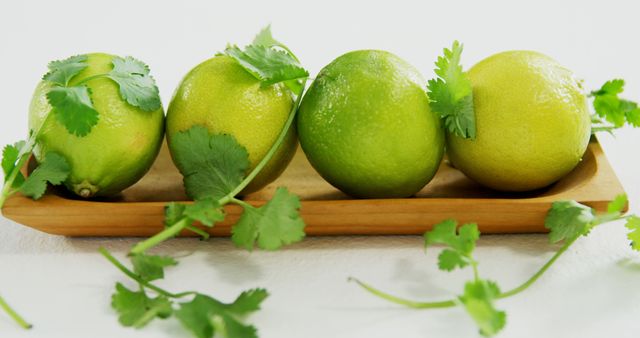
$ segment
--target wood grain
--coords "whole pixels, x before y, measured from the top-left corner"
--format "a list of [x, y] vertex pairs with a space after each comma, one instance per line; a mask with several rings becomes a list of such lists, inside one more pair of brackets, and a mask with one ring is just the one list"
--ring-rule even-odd
[[[448, 218], [454, 218], [461, 222], [477, 222], [482, 233], [511, 233], [544, 232], [544, 217], [552, 202], [563, 199], [573, 199], [602, 211], [606, 210], [607, 203], [624, 191], [596, 139], [590, 144], [583, 160], [574, 171], [548, 188], [526, 193], [507, 193], [494, 191], [480, 186], [443, 161], [435, 178], [414, 197], [403, 199], [353, 199], [329, 185], [314, 171], [300, 149], [289, 167], [280, 178], [259, 192], [246, 196], [245, 200], [255, 205], [261, 205], [270, 197], [278, 186], [285, 186], [302, 199], [301, 214], [307, 225], [307, 235], [381, 235], [422, 234], [436, 223]], [[181, 177], [172, 162], [165, 146], [152, 169], [141, 181], [114, 198], [88, 201], [80, 200], [61, 190], [49, 191], [42, 199], [35, 201], [17, 194], [8, 199], [2, 211], [5, 217], [47, 233], [70, 236], [151, 236], [162, 229], [164, 206], [168, 201], [186, 201]], [[225, 206], [227, 218], [212, 229], [204, 228], [215, 236], [229, 236], [231, 226], [240, 216], [241, 208], [234, 205]]]

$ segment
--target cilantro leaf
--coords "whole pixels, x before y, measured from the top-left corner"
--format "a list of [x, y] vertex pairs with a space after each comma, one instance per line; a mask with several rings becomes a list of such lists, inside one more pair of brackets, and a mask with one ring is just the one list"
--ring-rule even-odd
[[174, 135], [171, 141], [172, 148], [176, 165], [184, 177], [184, 181], [186, 192], [192, 199], [197, 200], [208, 198], [219, 199], [230, 193], [242, 180], [250, 165], [247, 151], [230, 135], [211, 135], [204, 126], [194, 126], [188, 130]]
[[[20, 141], [10, 145], [6, 145], [4, 149], [3, 149], [1, 166], [4, 174], [4, 181], [6, 182], [11, 172], [16, 169], [17, 162], [25, 153], [27, 145], [26, 141]], [[19, 188], [24, 182], [24, 177], [22, 173], [18, 172], [12, 184], [12, 188]]]
[[287, 189], [283, 187], [279, 187], [270, 201], [263, 206], [258, 208], [243, 203], [244, 211], [239, 220], [232, 229], [232, 240], [238, 247], [242, 247], [248, 250], [252, 250], [256, 241], [259, 248], [269, 250], [275, 250], [285, 245], [299, 241], [305, 236], [304, 229], [305, 225], [299, 214], [300, 202], [297, 196], [289, 193]]
[[631, 246], [635, 251], [640, 251], [640, 217], [633, 215], [628, 218], [628, 219], [625, 225], [626, 228], [631, 231], [627, 234], [627, 238], [631, 241]]
[[88, 59], [86, 55], [76, 55], [63, 60], [53, 61], [48, 64], [49, 72], [43, 76], [43, 80], [47, 81], [60, 86], [67, 86], [70, 80], [84, 69], [88, 67], [87, 59]]
[[471, 281], [466, 283], [464, 289], [464, 294], [460, 296], [460, 300], [469, 314], [476, 323], [480, 329], [480, 333], [484, 336], [492, 336], [498, 333], [506, 324], [506, 312], [497, 310], [494, 306], [492, 301], [500, 295], [500, 290], [498, 286], [495, 282], [484, 280]]
[[[281, 48], [297, 61], [299, 61], [292, 51], [285, 45], [274, 38], [271, 31], [271, 26], [269, 25], [266, 27], [257, 34], [252, 43], [254, 45], [269, 47], [274, 47]], [[292, 80], [284, 81], [284, 83], [291, 91], [297, 95], [300, 95], [304, 89], [304, 84], [301, 78], [300, 79]]]
[[269, 25], [264, 28], [257, 34], [252, 42], [253, 45], [258, 45], [262, 46], [269, 47], [277, 46], [286, 49], [288, 48], [274, 38], [271, 31], [271, 25]]
[[604, 130], [610, 131], [611, 129], [620, 128], [626, 123], [636, 127], [640, 127], [640, 108], [637, 103], [620, 98], [619, 94], [623, 93], [625, 81], [621, 79], [614, 79], [605, 83], [600, 89], [591, 93], [594, 98], [593, 105], [597, 116], [604, 119], [613, 125], [608, 127], [600, 119], [592, 118], [594, 124], [593, 128], [595, 131]]
[[225, 217], [224, 211], [221, 206], [217, 201], [210, 198], [206, 198], [201, 200], [196, 200], [194, 204], [189, 205], [185, 206], [184, 211], [184, 215], [195, 221], [197, 221], [206, 226], [211, 227], [217, 222], [223, 221]]
[[24, 144], [24, 141], [20, 141], [12, 145], [6, 145], [3, 150], [2, 155], [2, 160], [1, 165], [6, 181], [6, 179], [9, 174], [15, 167], [17, 161], [19, 157], [20, 149]]
[[462, 268], [470, 264], [467, 259], [462, 255], [458, 252], [450, 249], [444, 249], [438, 257], [438, 266], [440, 270], [448, 271], [452, 271], [457, 267]]
[[257, 338], [257, 332], [256, 328], [250, 325], [245, 325], [238, 321], [228, 310], [229, 305], [222, 303], [215, 299], [205, 295], [197, 294], [191, 302], [180, 304], [180, 308], [175, 313], [175, 315], [186, 329], [190, 331], [198, 338], [210, 338], [217, 334], [229, 338]]
[[626, 195], [624, 194], [619, 194], [621, 195], [617, 195], [608, 205], [607, 208], [607, 212], [610, 213], [620, 213], [623, 211], [627, 204], [628, 200]]
[[161, 103], [159, 95], [159, 91], [153, 78], [149, 75], [150, 69], [143, 62], [129, 56], [124, 58], [120, 57], [114, 57], [112, 61], [113, 65], [113, 69], [108, 73], [108, 77], [117, 83], [120, 89], [120, 95], [129, 104], [148, 112], [154, 111], [161, 108]]
[[545, 219], [545, 228], [550, 229], [549, 239], [552, 244], [563, 240], [572, 240], [580, 236], [588, 234], [596, 217], [592, 209], [575, 201], [558, 201], [554, 202]]
[[[285, 51], [274, 49], [261, 44], [257, 45], [249, 45], [242, 50], [236, 46], [228, 46], [224, 53], [237, 61], [242, 67], [259, 80], [266, 86], [282, 82], [307, 78], [309, 74], [292, 55]], [[300, 88], [291, 88], [297, 96], [301, 93]]]
[[25, 195], [37, 200], [45, 193], [48, 182], [54, 185], [58, 185], [65, 181], [69, 175], [71, 170], [69, 165], [65, 158], [57, 153], [53, 152], [49, 152], [45, 156], [44, 160], [29, 176], [19, 189]]
[[435, 72], [438, 78], [428, 80], [428, 94], [430, 101], [430, 108], [442, 118], [445, 126], [448, 131], [463, 138], [475, 139], [476, 135], [475, 115], [473, 104], [473, 94], [471, 82], [463, 71], [459, 61], [464, 46], [455, 40], [451, 49], [444, 48], [444, 56], [439, 56], [435, 64], [436, 66]]
[[98, 121], [98, 113], [93, 106], [90, 96], [90, 89], [84, 85], [71, 87], [53, 87], [47, 94], [47, 99], [53, 108], [53, 112], [59, 120], [71, 134], [78, 136], [85, 136], [91, 131], [92, 127], [96, 125]]
[[269, 295], [266, 289], [258, 288], [257, 289], [253, 289], [242, 292], [236, 299], [234, 302], [227, 307], [228, 311], [229, 311], [237, 315], [245, 315], [259, 310], [261, 304]]
[[164, 278], [164, 268], [170, 266], [174, 266], [179, 263], [174, 258], [167, 256], [148, 255], [142, 254], [137, 254], [130, 257], [134, 268], [134, 272], [140, 276], [144, 280], [151, 281]]
[[173, 202], [169, 202], [165, 207], [165, 216], [164, 223], [166, 227], [173, 225], [179, 221], [184, 217], [184, 210], [187, 206], [185, 204]]
[[475, 244], [479, 237], [480, 233], [477, 228], [477, 224], [472, 223], [461, 226], [456, 234], [457, 221], [449, 219], [435, 225], [433, 229], [424, 235], [426, 248], [434, 244], [443, 244], [449, 246], [451, 249], [446, 249], [441, 252], [438, 258], [438, 265], [441, 270], [450, 271], [457, 267], [462, 268], [468, 265], [472, 262], [471, 254], [475, 248]]
[[143, 327], [156, 317], [164, 319], [169, 317], [173, 311], [171, 302], [165, 296], [159, 296], [155, 298], [148, 297], [144, 291], [133, 292], [120, 283], [116, 283], [116, 291], [112, 296], [112, 300], [111, 304], [113, 308], [119, 315], [118, 319], [122, 326], [139, 328]]

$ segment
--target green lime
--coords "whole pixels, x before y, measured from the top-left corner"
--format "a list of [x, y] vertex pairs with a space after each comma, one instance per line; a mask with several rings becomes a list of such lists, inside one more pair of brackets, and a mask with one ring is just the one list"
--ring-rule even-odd
[[475, 140], [465, 139], [447, 133], [448, 154], [453, 164], [473, 180], [494, 189], [508, 191], [527, 191], [548, 186], [570, 172], [581, 160], [589, 141], [591, 124], [587, 100], [580, 83], [574, 78], [573, 73], [545, 55], [529, 51], [510, 51], [494, 55], [476, 64], [468, 73], [473, 89], [477, 136]]
[[[148, 170], [156, 158], [163, 139], [164, 114], [162, 108], [152, 112], [146, 112], [129, 104], [121, 98], [118, 85], [108, 78], [99, 78], [87, 82], [94, 108], [99, 112], [99, 120], [88, 135], [81, 137], [70, 134], [64, 126], [54, 117], [49, 118], [43, 126], [34, 153], [38, 160], [42, 160], [47, 152], [54, 151], [64, 156], [71, 165], [71, 173], [65, 184], [67, 188], [82, 197], [102, 196], [113, 195], [137, 182]], [[29, 124], [30, 129], [37, 129], [45, 120], [51, 109], [46, 97], [51, 85], [43, 80], [37, 86], [30, 105]], [[113, 67], [112, 63], [113, 55], [95, 53], [88, 55], [88, 67], [72, 79], [70, 86], [91, 76], [110, 72]]]
[[424, 80], [416, 69], [395, 55], [384, 51], [362, 50], [342, 55], [321, 70], [302, 101], [298, 118], [298, 131], [301, 145], [312, 166], [330, 183], [347, 194], [357, 197], [376, 198], [404, 197], [413, 195], [432, 179], [437, 170], [444, 151], [444, 134], [438, 117], [430, 111]]
[[[234, 60], [226, 56], [216, 56], [196, 66], [185, 76], [175, 93], [167, 111], [167, 137], [169, 141], [175, 133], [187, 130], [195, 125], [205, 126], [211, 133], [231, 134], [248, 151], [251, 170], [261, 161], [278, 137], [292, 109], [294, 102], [290, 91], [284, 86], [280, 84], [265, 87]], [[243, 193], [249, 193], [258, 190], [278, 177], [290, 162], [295, 152], [297, 144], [295, 129], [291, 127], [285, 140], [276, 153], [253, 181], [244, 189]]]

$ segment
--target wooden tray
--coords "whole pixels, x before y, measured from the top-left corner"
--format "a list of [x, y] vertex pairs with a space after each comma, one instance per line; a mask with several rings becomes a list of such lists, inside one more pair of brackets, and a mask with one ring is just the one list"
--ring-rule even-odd
[[[311, 167], [300, 149], [289, 167], [279, 179], [261, 191], [248, 196], [244, 199], [255, 205], [260, 205], [272, 194], [277, 186], [285, 186], [302, 198], [301, 214], [307, 225], [306, 232], [310, 235], [367, 235], [422, 234], [434, 224], [448, 218], [454, 218], [461, 222], [477, 222], [482, 233], [511, 233], [544, 232], [544, 218], [552, 202], [563, 199], [573, 199], [600, 210], [606, 210], [607, 203], [624, 191], [606, 158], [598, 142], [594, 139], [590, 144], [581, 164], [572, 172], [554, 185], [539, 191], [524, 193], [503, 193], [481, 187], [443, 161], [435, 178], [413, 198], [401, 199], [352, 199], [326, 183]], [[18, 194], [7, 200], [3, 211], [4, 216], [17, 222], [48, 233], [69, 236], [150, 236], [163, 229], [163, 211], [166, 202], [187, 200], [182, 185], [182, 178], [170, 159], [168, 150], [164, 147], [150, 172], [139, 182], [115, 198], [95, 201], [79, 200], [62, 191], [50, 192], [37, 202]], [[227, 216], [225, 221], [208, 230], [212, 235], [228, 237], [231, 225], [240, 217], [241, 208], [230, 204], [226, 208]]]

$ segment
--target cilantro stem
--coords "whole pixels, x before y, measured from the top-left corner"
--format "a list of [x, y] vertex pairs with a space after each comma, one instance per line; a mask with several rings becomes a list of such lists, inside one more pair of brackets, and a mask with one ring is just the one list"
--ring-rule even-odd
[[505, 298], [510, 297], [519, 293], [525, 290], [530, 286], [546, 272], [549, 268], [577, 239], [577, 237], [570, 240], [566, 241], [564, 245], [556, 252], [550, 260], [546, 263], [529, 279], [519, 286], [506, 292], [501, 293], [497, 298]]
[[20, 189], [12, 189], [15, 180], [22, 168], [26, 164], [30, 157], [33, 151], [36, 142], [43, 127], [49, 120], [52, 114], [53, 113], [49, 112], [42, 123], [35, 132], [31, 133], [28, 140], [24, 147], [28, 147], [28, 151], [23, 151], [21, 148], [20, 151], [24, 153], [18, 160], [14, 168], [5, 179], [2, 191], [0, 194], [0, 209], [2, 208], [7, 198], [11, 195]]
[[456, 306], [457, 304], [456, 300], [452, 300], [433, 302], [417, 302], [409, 300], [394, 296], [379, 290], [353, 277], [349, 277], [347, 281], [353, 281], [366, 290], [374, 295], [394, 303], [417, 309], [444, 308]]
[[[276, 140], [267, 153], [258, 164], [244, 179], [235, 189], [220, 200], [221, 201], [225, 200], [227, 202], [229, 201], [243, 190], [259, 173], [266, 165], [276, 152], [286, 136], [296, 116], [303, 95], [302, 91], [297, 97], [287, 120]], [[302, 85], [303, 91], [306, 86], [307, 81], [306, 78]]]
[[180, 298], [191, 295], [195, 295], [197, 293], [193, 291], [182, 292], [180, 293], [172, 293], [152, 284], [145, 280], [135, 273], [127, 268], [108, 252], [105, 248], [101, 247], [99, 251], [102, 255], [118, 269], [123, 273], [140, 284], [140, 285], [145, 287], [156, 292], [161, 295], [171, 298]]
[[183, 217], [178, 221], [157, 234], [143, 241], [136, 244], [131, 250], [129, 254], [131, 255], [140, 254], [145, 252], [149, 249], [168, 239], [173, 237], [180, 233], [182, 230], [190, 225], [189, 219], [187, 217]]
[[24, 329], [28, 329], [32, 328], [32, 325], [27, 322], [16, 312], [11, 308], [1, 295], [0, 296], [0, 308], [1, 308], [19, 325]]
[[191, 225], [187, 225], [186, 228], [187, 229], [201, 236], [202, 238], [202, 240], [206, 240], [210, 238], [210, 234], [205, 231], [196, 227]]
[[471, 265], [473, 270], [474, 280], [477, 282], [479, 279], [478, 264], [475, 260], [471, 259]]
[[16, 165], [6, 178], [2, 191], [0, 195], [0, 208], [2, 208], [7, 198], [18, 190], [13, 189], [12, 191], [13, 184], [22, 167], [23, 167], [29, 158], [31, 154], [33, 147], [33, 142], [30, 140], [28, 141], [31, 142], [30, 150], [22, 155], [17, 161]]
[[154, 318], [155, 318], [158, 313], [159, 313], [159, 309], [157, 308], [152, 308], [152, 309], [145, 312], [143, 316], [138, 319], [132, 326], [132, 327], [137, 328], [141, 328], [143, 327]]
[[76, 84], [78, 86], [84, 84], [85, 84], [90, 81], [96, 79], [108, 77], [108, 74], [106, 73], [102, 73], [104, 74], [99, 74], [88, 77], [81, 80]]
[[250, 204], [242, 200], [238, 199], [234, 197], [233, 199], [232, 197], [230, 201], [239, 205], [243, 207], [243, 208], [252, 207], [254, 207], [250, 205]]

